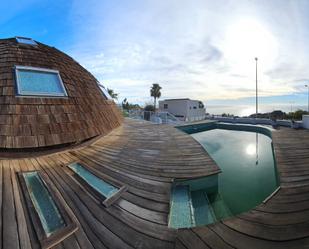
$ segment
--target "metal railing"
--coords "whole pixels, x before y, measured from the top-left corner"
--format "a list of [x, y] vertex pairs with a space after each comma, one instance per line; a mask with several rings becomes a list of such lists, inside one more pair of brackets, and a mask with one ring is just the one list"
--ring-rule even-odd
[[151, 111], [135, 110], [130, 110], [129, 113], [129, 118], [130, 118], [149, 121], [153, 123], [160, 124], [167, 124], [178, 125], [183, 123], [184, 122], [180, 120], [176, 117], [170, 113], [166, 112], [159, 112], [161, 111], [155, 112]]
[[218, 115], [209, 115], [205, 118], [222, 122], [231, 123], [241, 123], [245, 124], [262, 125], [281, 126], [291, 127], [294, 128], [298, 128], [302, 127], [302, 121], [284, 120], [275, 120], [264, 118], [253, 118], [233, 117], [225, 117]]

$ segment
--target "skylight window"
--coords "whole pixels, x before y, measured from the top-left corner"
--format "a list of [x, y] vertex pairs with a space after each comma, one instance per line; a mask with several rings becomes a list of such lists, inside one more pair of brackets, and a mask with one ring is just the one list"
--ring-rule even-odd
[[113, 100], [113, 99], [103, 85], [99, 84], [98, 84], [103, 94], [107, 99], [112, 100]]
[[16, 66], [15, 69], [16, 77], [17, 95], [36, 96], [51, 96], [56, 97], [67, 96], [67, 94], [59, 73], [57, 70], [54, 70], [39, 68], [20, 66]]
[[59, 210], [55, 203], [52, 199], [45, 185], [37, 172], [27, 172], [22, 175], [25, 181], [28, 192], [34, 207], [38, 215], [42, 225], [47, 237], [48, 237], [52, 234], [58, 229], [65, 227], [65, 222], [59, 211]]
[[75, 163], [69, 164], [68, 167], [70, 169], [81, 179], [97, 193], [99, 193], [99, 195], [103, 197], [103, 202], [101, 203], [107, 207], [109, 206], [117, 200], [118, 200], [123, 192], [127, 190], [127, 186], [121, 186], [123, 187], [119, 188], [105, 181], [94, 174], [86, 167], [77, 162]]
[[16, 41], [19, 43], [29, 45], [34, 45], [34, 46], [38, 44], [33, 40], [30, 38], [20, 37], [16, 37]]
[[38, 171], [31, 171], [29, 172], [18, 172], [18, 175], [22, 192], [24, 197], [25, 205], [28, 210], [32, 224], [36, 233], [42, 249], [47, 249], [52, 247], [61, 242], [77, 230], [76, 218], [66, 205], [65, 206], [61, 196], [50, 181], [45, 173]]

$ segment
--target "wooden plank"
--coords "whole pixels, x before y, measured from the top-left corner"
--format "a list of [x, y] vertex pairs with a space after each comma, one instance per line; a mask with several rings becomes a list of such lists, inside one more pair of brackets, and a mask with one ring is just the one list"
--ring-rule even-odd
[[27, 205], [28, 211], [30, 214], [31, 220], [39, 240], [42, 248], [50, 248], [56, 245], [68, 237], [75, 232], [78, 228], [76, 223], [76, 219], [63, 200], [51, 183], [46, 175], [42, 172], [38, 172], [39, 176], [42, 180], [44, 186], [47, 190], [51, 196], [52, 200], [54, 201], [57, 206], [62, 218], [64, 219], [66, 226], [56, 231], [50, 236], [46, 236], [36, 209], [35, 208], [28, 192], [28, 188], [27, 187], [23, 176], [21, 172], [19, 172], [19, 178], [20, 182], [25, 198]]
[[234, 247], [228, 244], [224, 239], [207, 227], [197, 227], [192, 229], [193, 232], [210, 247], [213, 248], [227, 249], [231, 249], [234, 248]]
[[180, 240], [176, 239], [175, 245], [174, 249], [188, 249]]
[[287, 241], [283, 243], [274, 241], [261, 239], [244, 234], [234, 230], [220, 223], [212, 225], [208, 227], [215, 232], [219, 236], [228, 244], [235, 248], [244, 249], [262, 249], [260, 248], [267, 249], [281, 249], [302, 248], [306, 248], [309, 242], [309, 239], [307, 238], [297, 240]]
[[[57, 179], [59, 178], [54, 178], [54, 177], [50, 172], [52, 171], [46, 171], [44, 167], [43, 168], [41, 164], [39, 164], [37, 160], [33, 159], [31, 159], [32, 167], [36, 169], [37, 170], [42, 170], [52, 178], [54, 183], [58, 188], [59, 190], [63, 195], [66, 200], [67, 203], [74, 212], [74, 214], [78, 214], [75, 216], [78, 217], [78, 222], [80, 222], [81, 223], [83, 228], [78, 229], [76, 232], [77, 239], [81, 248], [93, 248], [94, 245], [96, 249], [97, 248], [101, 248], [104, 249], [105, 247], [96, 236], [91, 233], [91, 230], [86, 223], [85, 223], [79, 210], [73, 206], [72, 202], [69, 198], [65, 198], [68, 194], [62, 190], [64, 189], [59, 185]], [[91, 239], [92, 243], [88, 240]]]
[[[49, 172], [50, 176], [57, 180], [61, 186], [70, 197], [76, 207], [73, 211], [77, 211], [81, 215], [77, 215], [87, 235], [91, 240], [91, 242], [96, 248], [106, 248], [106, 246], [104, 245], [113, 246], [116, 248], [130, 248], [130, 246], [124, 243], [106, 228], [102, 224], [96, 220], [95, 216], [90, 212], [85, 204], [81, 202], [80, 198], [72, 189], [72, 183], [69, 182], [68, 179], [63, 171], [59, 172], [60, 168], [53, 167]], [[39, 160], [38, 162], [46, 163], [46, 161]], [[92, 235], [91, 230], [97, 236], [95, 237]], [[82, 219], [85, 218], [86, 222]], [[97, 244], [101, 244], [101, 247]]]
[[80, 249], [79, 243], [78, 242], [74, 234], [71, 236], [70, 236], [64, 240], [63, 240], [62, 244], [65, 249]]
[[178, 229], [177, 235], [180, 235], [176, 237], [182, 242], [182, 243], [186, 248], [203, 249], [210, 249], [210, 247], [202, 240], [201, 240], [199, 236], [198, 236], [189, 229]]
[[9, 164], [9, 161], [2, 161], [3, 165], [3, 197], [2, 195], [3, 201], [2, 208], [3, 225], [2, 229], [3, 235], [3, 249], [20, 249], [19, 243], [18, 228], [16, 217], [15, 205], [14, 200], [12, 183], [11, 172]]
[[30, 240], [27, 226], [23, 207], [21, 203], [20, 193], [21, 189], [19, 188], [18, 183], [16, 177], [16, 171], [19, 171], [19, 166], [17, 161], [16, 160], [15, 160], [10, 161], [10, 165], [12, 178], [12, 183], [14, 196], [16, 212], [16, 217], [18, 225], [19, 238], [20, 248], [23, 249], [28, 249], [32, 248]]
[[2, 217], [3, 211], [3, 187], [4, 183], [3, 178], [3, 161], [0, 161], [0, 198], [1, 196], [0, 201], [0, 214], [1, 212], [0, 219], [0, 232], [1, 230], [0, 237], [0, 245], [3, 245], [3, 221]]
[[[109, 209], [105, 209], [100, 203], [95, 203], [93, 198], [89, 197], [85, 191], [81, 187], [78, 182], [74, 182], [73, 178], [70, 179], [67, 175], [59, 172], [59, 176], [63, 177], [66, 183], [70, 184], [70, 186], [79, 197], [87, 208], [91, 211], [92, 215], [103, 224], [107, 226], [112, 231], [119, 236], [125, 241], [131, 245], [136, 243], [136, 241], [140, 241], [145, 248], [149, 248], [154, 243], [161, 244], [165, 247], [170, 244], [165, 242], [157, 239], [145, 236], [143, 233], [145, 233], [145, 230], [141, 233], [135, 231], [123, 222], [119, 214], [114, 214], [115, 216], [108, 214], [107, 212], [111, 207]], [[54, 168], [55, 170], [59, 170], [59, 168]], [[103, 235], [108, 236], [108, 233]], [[136, 225], [135, 228], [139, 228]]]
[[305, 237], [309, 237], [309, 222], [297, 223], [298, 224], [276, 226], [259, 223], [253, 222], [246, 220], [238, 218], [228, 219], [223, 221], [224, 224], [235, 230], [253, 237], [269, 240], [286, 241], [296, 239], [300, 239]]
[[143, 208], [136, 205], [123, 199], [121, 199], [117, 202], [117, 206], [118, 206], [122, 209], [126, 210], [126, 211], [131, 213], [136, 216], [149, 221], [163, 225], [167, 225], [167, 214], [162, 213]]
[[[33, 249], [37, 249], [41, 248], [41, 247], [34, 229], [33, 224], [30, 217], [29, 213], [26, 206], [26, 201], [22, 192], [20, 184], [18, 184], [20, 194], [21, 202], [21, 203], [23, 207], [25, 218], [27, 226], [28, 234], [30, 239], [31, 245]], [[25, 160], [18, 160], [19, 169], [23, 171], [27, 171], [28, 169]], [[18, 180], [17, 182], [19, 183]]]

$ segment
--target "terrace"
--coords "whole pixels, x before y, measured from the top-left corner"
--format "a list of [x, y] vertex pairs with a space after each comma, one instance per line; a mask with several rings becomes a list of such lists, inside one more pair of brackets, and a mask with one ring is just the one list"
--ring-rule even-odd
[[[2, 216], [0, 216], [2, 248], [6, 249], [17, 248], [38, 248], [42, 246], [28, 211], [27, 204], [16, 172], [27, 171], [37, 171], [43, 174], [48, 186], [57, 196], [57, 200], [61, 205], [77, 228], [66, 237], [51, 242], [49, 246], [55, 248], [305, 248], [309, 238], [309, 223], [308, 219], [309, 199], [308, 155], [309, 149], [309, 131], [283, 128], [272, 132], [273, 142], [281, 184], [281, 189], [265, 203], [245, 213], [210, 225], [186, 229], [173, 229], [168, 227], [168, 218], [171, 186], [175, 179], [186, 179], [197, 178], [215, 174], [221, 171], [200, 144], [190, 136], [168, 125], [156, 125], [145, 122], [126, 119], [123, 125], [91, 144], [51, 154], [39, 155], [30, 154], [26, 157], [17, 159], [1, 159], [0, 164], [1, 183], [0, 187], [1, 197], [0, 202]], [[67, 165], [77, 162], [85, 166], [97, 177], [118, 187], [124, 186], [128, 188], [108, 206], [102, 204], [100, 197], [83, 181], [78, 179]]]

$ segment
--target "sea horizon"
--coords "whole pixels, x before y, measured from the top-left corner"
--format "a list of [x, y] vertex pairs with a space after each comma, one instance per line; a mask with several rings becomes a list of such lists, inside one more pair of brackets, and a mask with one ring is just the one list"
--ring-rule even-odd
[[[255, 113], [255, 105], [253, 104], [251, 105], [206, 105], [206, 113], [208, 113], [211, 115], [216, 115], [229, 114], [237, 116], [248, 116]], [[280, 110], [287, 113], [292, 112], [299, 110], [307, 110], [307, 106], [305, 105], [295, 105], [291, 107], [291, 105], [287, 104], [265, 105], [261, 104], [258, 109], [258, 113], [266, 113], [278, 110]]]

